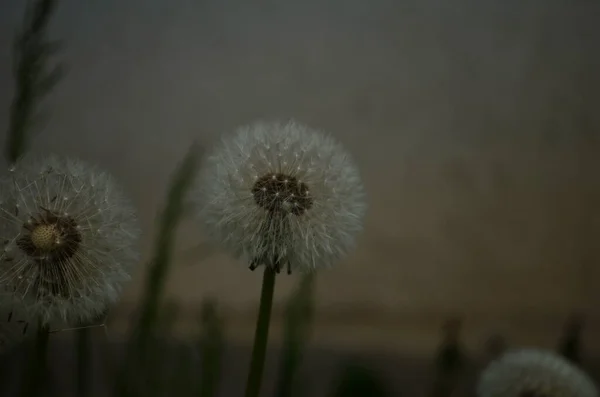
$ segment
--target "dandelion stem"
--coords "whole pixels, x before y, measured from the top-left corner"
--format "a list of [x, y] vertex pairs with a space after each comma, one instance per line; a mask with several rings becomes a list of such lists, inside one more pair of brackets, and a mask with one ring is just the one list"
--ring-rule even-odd
[[78, 363], [77, 368], [77, 383], [78, 397], [86, 397], [89, 393], [90, 373], [89, 368], [90, 366], [91, 348], [90, 327], [82, 327], [77, 330], [77, 359]]
[[245, 397], [256, 397], [259, 395], [264, 367], [269, 330], [273, 299], [276, 274], [275, 270], [269, 266], [265, 266], [261, 294], [259, 310], [252, 353], [249, 373], [246, 388]]
[[46, 359], [48, 346], [49, 332], [49, 328], [46, 326], [39, 326], [33, 351], [27, 363], [27, 367], [20, 392], [20, 397], [36, 397], [42, 392], [46, 373]]

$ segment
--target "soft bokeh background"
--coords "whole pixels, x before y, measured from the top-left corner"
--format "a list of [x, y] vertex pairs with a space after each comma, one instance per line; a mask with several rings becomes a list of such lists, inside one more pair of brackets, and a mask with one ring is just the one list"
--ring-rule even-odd
[[[139, 207], [145, 231], [144, 244], [147, 253], [153, 236], [155, 214], [162, 201], [169, 176], [193, 140], [208, 145], [221, 134], [257, 119], [294, 118], [332, 133], [354, 153], [368, 189], [370, 211], [355, 253], [334, 269], [320, 273], [314, 343], [359, 347], [433, 349], [442, 319], [455, 314], [464, 316], [467, 342], [478, 346], [490, 332], [501, 332], [522, 343], [554, 344], [566, 314], [576, 309], [592, 316], [588, 336], [595, 332], [600, 274], [599, 159], [600, 95], [600, 2], [591, 0], [370, 0], [250, 0], [63, 0], [52, 24], [52, 37], [65, 40], [66, 48], [59, 56], [71, 70], [45, 106], [49, 122], [35, 139], [34, 149], [74, 155], [103, 166], [119, 178]], [[169, 294], [191, 309], [205, 296], [216, 296], [228, 316], [232, 338], [251, 339], [261, 277], [204, 242], [202, 231], [191, 220], [182, 225], [176, 263], [169, 281]], [[10, 49], [13, 34], [21, 19], [25, 1], [0, 0], [0, 120], [5, 127], [12, 91]], [[115, 327], [135, 305], [145, 271], [141, 268], [114, 314]], [[298, 278], [281, 276], [276, 291], [277, 311]], [[279, 318], [276, 314], [273, 337], [277, 339]]]

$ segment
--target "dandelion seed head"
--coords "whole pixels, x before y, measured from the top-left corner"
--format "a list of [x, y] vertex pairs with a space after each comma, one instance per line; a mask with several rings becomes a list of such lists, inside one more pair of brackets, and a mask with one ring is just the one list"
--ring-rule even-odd
[[140, 234], [137, 218], [132, 206], [109, 174], [77, 160], [51, 156], [46, 158], [26, 158], [17, 163], [14, 170], [0, 181], [0, 247], [0, 286], [4, 303], [9, 299], [22, 303], [30, 315], [49, 323], [54, 321], [73, 322], [90, 321], [105, 311], [106, 307], [117, 300], [122, 286], [130, 277], [131, 270], [138, 260], [137, 242]]
[[523, 349], [506, 353], [487, 367], [482, 374], [478, 384], [477, 393], [478, 397], [597, 397], [598, 393], [593, 381], [581, 370], [563, 358], [551, 352], [534, 349]]
[[357, 234], [361, 231], [366, 210], [365, 191], [357, 168], [350, 156], [339, 143], [329, 136], [299, 123], [292, 121], [286, 123], [274, 122], [259, 122], [240, 128], [232, 134], [224, 137], [213, 151], [206, 157], [192, 195], [198, 206], [198, 216], [208, 234], [220, 243], [237, 258], [248, 262], [276, 267], [286, 266], [290, 269], [306, 271], [329, 266], [347, 254], [354, 245]]

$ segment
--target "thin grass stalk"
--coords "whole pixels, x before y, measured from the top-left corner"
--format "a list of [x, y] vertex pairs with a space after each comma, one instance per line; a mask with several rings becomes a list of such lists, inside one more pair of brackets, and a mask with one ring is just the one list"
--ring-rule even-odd
[[273, 299], [276, 275], [275, 270], [270, 266], [265, 266], [262, 285], [258, 316], [255, 333], [249, 372], [246, 386], [245, 397], [258, 397], [260, 392], [265, 361]]
[[35, 341], [31, 354], [26, 364], [26, 369], [23, 375], [22, 384], [19, 395], [21, 397], [35, 397], [40, 396], [43, 391], [47, 374], [47, 356], [49, 336], [49, 327], [40, 325], [37, 329]]
[[200, 343], [202, 361], [201, 362], [202, 372], [200, 378], [199, 390], [197, 395], [201, 397], [215, 397], [221, 374], [221, 360], [224, 346], [223, 327], [217, 312], [216, 302], [206, 299], [203, 304], [201, 315], [202, 335]]
[[302, 353], [305, 347], [309, 334], [313, 312], [312, 303], [312, 297], [314, 289], [314, 273], [304, 275], [297, 290], [292, 296], [287, 306], [284, 334], [283, 353], [280, 366], [277, 387], [275, 396], [280, 397], [291, 397], [295, 389], [294, 385], [295, 375], [300, 365], [302, 358]]
[[159, 233], [155, 246], [155, 253], [147, 276], [141, 316], [137, 327], [139, 332], [136, 339], [141, 342], [145, 342], [149, 337], [151, 329], [157, 318], [159, 304], [163, 295], [166, 278], [170, 266], [177, 226], [180, 222], [184, 207], [183, 202], [186, 193], [192, 182], [197, 162], [196, 148], [194, 147], [188, 154], [174, 177], [170, 187], [167, 204], [161, 218]]
[[198, 152], [197, 147], [193, 146], [174, 175], [169, 188], [166, 205], [160, 218], [159, 230], [154, 247], [154, 255], [151, 261], [144, 288], [142, 303], [142, 313], [133, 329], [132, 340], [129, 344], [125, 359], [124, 367], [118, 377], [116, 388], [119, 396], [131, 396], [130, 384], [128, 386], [131, 364], [136, 360], [144, 360], [146, 349], [152, 333], [152, 328], [157, 319], [159, 304], [163, 295], [166, 278], [170, 266], [177, 226], [184, 211], [184, 198], [192, 182], [195, 172], [198, 159]]

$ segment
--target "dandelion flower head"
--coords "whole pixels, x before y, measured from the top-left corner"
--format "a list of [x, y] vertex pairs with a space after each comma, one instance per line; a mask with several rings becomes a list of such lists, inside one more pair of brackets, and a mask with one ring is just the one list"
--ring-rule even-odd
[[339, 143], [329, 136], [293, 121], [285, 123], [273, 122], [259, 122], [240, 128], [231, 135], [224, 137], [214, 151], [207, 156], [200, 172], [194, 193], [199, 209], [198, 214], [206, 232], [238, 258], [248, 262], [252, 270], [260, 265], [268, 266], [279, 272], [284, 265], [290, 274], [292, 270], [308, 271], [331, 265], [345, 255], [353, 247], [357, 233], [361, 230], [366, 209], [364, 188], [357, 168], [349, 155]]
[[3, 291], [2, 302], [6, 304], [11, 299], [25, 307], [30, 315], [47, 323], [54, 321], [73, 322], [90, 321], [105, 311], [108, 305], [116, 301], [123, 283], [129, 279], [132, 268], [138, 261], [137, 241], [140, 234], [137, 218], [132, 206], [119, 189], [112, 177], [96, 168], [76, 160], [52, 156], [45, 158], [26, 158], [17, 163], [14, 169], [0, 183], [0, 242], [2, 246], [0, 253], [0, 287]]
[[478, 384], [477, 395], [481, 397], [598, 397], [597, 389], [591, 379], [581, 370], [563, 358], [551, 352], [534, 349], [523, 349], [506, 353], [487, 367], [482, 374]]

